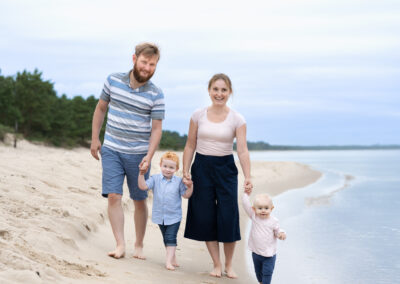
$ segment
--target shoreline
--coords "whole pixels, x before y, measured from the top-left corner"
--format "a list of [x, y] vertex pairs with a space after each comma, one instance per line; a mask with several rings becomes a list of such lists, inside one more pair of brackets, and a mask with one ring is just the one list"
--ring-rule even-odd
[[[243, 179], [239, 163], [239, 204], [242, 241], [238, 242], [234, 258], [234, 267], [239, 278], [235, 280], [229, 279], [225, 276], [221, 278], [210, 277], [208, 273], [212, 268], [212, 263], [204, 243], [183, 238], [187, 206], [187, 199], [182, 202], [183, 218], [178, 234], [177, 259], [181, 267], [172, 272], [164, 269], [164, 260], [165, 254], [158, 226], [151, 223], [151, 196], [148, 200], [149, 216], [144, 244], [145, 261], [132, 258], [134, 241], [133, 206], [128, 197], [126, 184], [124, 188], [123, 206], [125, 214], [126, 258], [118, 260], [112, 259], [105, 254], [114, 248], [114, 240], [108, 220], [106, 199], [101, 196], [101, 163], [92, 158], [88, 149], [81, 148], [70, 150], [35, 145], [25, 141], [20, 141], [17, 149], [0, 144], [0, 249], [0, 282], [9, 283], [23, 282], [36, 283], [48, 282], [67, 283], [128, 283], [134, 280], [138, 283], [153, 283], [159, 281], [166, 283], [249, 283], [254, 277], [248, 273], [244, 253], [247, 249], [247, 242], [245, 232], [248, 219], [241, 206], [241, 199]], [[321, 174], [305, 165], [293, 162], [268, 162], [252, 161], [253, 194], [262, 191], [274, 196], [292, 189], [305, 186], [318, 180]], [[159, 172], [159, 157], [165, 151], [158, 151], [153, 158], [151, 174]]]

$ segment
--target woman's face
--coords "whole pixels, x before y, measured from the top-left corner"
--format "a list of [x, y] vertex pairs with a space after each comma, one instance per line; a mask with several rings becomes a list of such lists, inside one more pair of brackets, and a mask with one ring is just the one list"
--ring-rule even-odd
[[209, 94], [212, 101], [213, 105], [220, 106], [222, 106], [226, 104], [228, 100], [231, 93], [231, 91], [223, 79], [219, 79], [212, 83], [212, 84], [210, 88], [209, 89]]

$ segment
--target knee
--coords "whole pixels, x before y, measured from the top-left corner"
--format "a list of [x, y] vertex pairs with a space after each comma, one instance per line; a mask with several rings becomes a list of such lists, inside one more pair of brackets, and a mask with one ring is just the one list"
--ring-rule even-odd
[[172, 234], [165, 234], [164, 237], [164, 242], [165, 246], [177, 246], [177, 240], [176, 236], [175, 236]]
[[274, 269], [275, 268], [271, 265], [263, 265], [262, 270], [262, 275], [265, 276], [272, 276]]
[[121, 204], [122, 195], [114, 193], [110, 193], [109, 195], [108, 193], [108, 202], [109, 206], [116, 206]]
[[141, 211], [147, 211], [147, 204], [146, 199], [142, 200], [134, 200], [134, 206], [136, 212], [136, 210]]

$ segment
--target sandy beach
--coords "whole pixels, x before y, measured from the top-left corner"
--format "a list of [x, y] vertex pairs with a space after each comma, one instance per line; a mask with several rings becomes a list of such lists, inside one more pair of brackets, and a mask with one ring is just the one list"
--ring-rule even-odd
[[[180, 266], [176, 271], [167, 271], [164, 267], [165, 252], [158, 226], [150, 222], [152, 198], [148, 197], [149, 219], [144, 245], [146, 260], [139, 260], [132, 257], [134, 240], [133, 205], [126, 193], [123, 198], [125, 214], [125, 236], [127, 243], [126, 257], [118, 260], [108, 257], [107, 252], [113, 249], [115, 245], [107, 215], [107, 200], [101, 196], [101, 163], [92, 158], [88, 149], [80, 148], [71, 150], [35, 145], [25, 141], [20, 141], [16, 149], [4, 144], [0, 144], [0, 283], [210, 283], [252, 283], [253, 276], [248, 273], [244, 257], [247, 241], [244, 233], [248, 219], [240, 205], [242, 241], [238, 242], [234, 258], [234, 268], [240, 278], [234, 280], [224, 277], [218, 279], [207, 275], [213, 266], [204, 243], [183, 239], [187, 200], [183, 200], [183, 219], [178, 235], [177, 259]], [[252, 174], [255, 193], [266, 192], [274, 196], [288, 190], [305, 186], [316, 181], [322, 175], [305, 165], [293, 162], [257, 162], [252, 162]], [[152, 163], [152, 174], [159, 172], [158, 162], [161, 152], [157, 152]], [[243, 175], [239, 175], [239, 198], [242, 193]], [[128, 192], [125, 184], [124, 193]]]

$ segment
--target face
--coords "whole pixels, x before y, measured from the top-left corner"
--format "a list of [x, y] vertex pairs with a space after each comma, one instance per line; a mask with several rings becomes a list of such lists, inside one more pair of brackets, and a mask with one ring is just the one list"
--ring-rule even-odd
[[149, 56], [139, 55], [139, 57], [136, 57], [136, 55], [133, 55], [134, 68], [133, 69], [133, 75], [136, 81], [140, 83], [143, 83], [149, 80], [153, 75], [156, 69], [158, 58], [157, 56]]
[[172, 178], [172, 177], [177, 170], [177, 166], [175, 161], [166, 159], [163, 159], [160, 165], [161, 167], [161, 171], [164, 177], [168, 178], [168, 179]]
[[231, 91], [223, 79], [219, 79], [212, 83], [212, 84], [210, 88], [209, 89], [209, 94], [212, 101], [213, 105], [222, 106], [226, 104], [228, 100], [231, 93]]
[[274, 207], [273, 206], [271, 201], [264, 199], [266, 200], [261, 200], [254, 203], [253, 209], [254, 209], [256, 215], [261, 218], [265, 219], [269, 217]]

